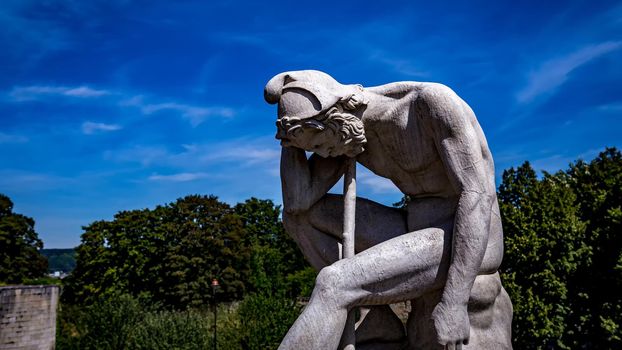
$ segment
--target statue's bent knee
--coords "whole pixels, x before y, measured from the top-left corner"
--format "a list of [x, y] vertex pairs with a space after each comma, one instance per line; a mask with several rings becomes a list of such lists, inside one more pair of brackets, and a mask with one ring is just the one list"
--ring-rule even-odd
[[343, 276], [340, 276], [340, 272], [339, 269], [331, 265], [329, 265], [321, 269], [317, 276], [313, 297], [317, 297], [326, 302], [330, 302], [334, 303], [339, 307], [345, 307], [345, 287], [343, 283]]

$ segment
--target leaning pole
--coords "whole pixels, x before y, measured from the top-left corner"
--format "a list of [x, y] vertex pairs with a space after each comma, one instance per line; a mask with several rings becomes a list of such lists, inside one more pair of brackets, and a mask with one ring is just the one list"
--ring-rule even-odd
[[[356, 200], [356, 159], [352, 157], [346, 160], [346, 169], [344, 177], [344, 212], [343, 231], [342, 258], [352, 258], [355, 254], [355, 222]], [[342, 350], [355, 350], [355, 308], [349, 311], [346, 324], [342, 338]]]

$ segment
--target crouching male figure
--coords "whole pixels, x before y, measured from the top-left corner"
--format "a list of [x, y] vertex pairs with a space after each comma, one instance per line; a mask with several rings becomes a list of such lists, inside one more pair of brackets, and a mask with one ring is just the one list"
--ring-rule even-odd
[[[265, 87], [265, 101], [278, 105], [277, 136], [282, 145], [281, 166], [285, 229], [296, 241], [306, 258], [319, 272], [309, 304], [288, 332], [279, 349], [337, 349], [349, 310], [354, 307], [373, 306], [357, 332], [357, 349], [396, 349], [405, 345], [410, 349], [511, 349], [511, 330], [512, 306], [497, 273], [503, 254], [503, 238], [495, 187], [493, 161], [484, 135], [471, 108], [449, 88], [436, 83], [402, 82], [367, 88], [357, 85], [342, 85], [326, 74], [318, 71], [294, 71], [278, 74]], [[339, 243], [342, 237], [343, 197], [326, 193], [344, 173], [346, 157], [351, 157], [374, 173], [392, 181], [410, 200], [405, 210], [385, 206], [363, 198], [357, 198], [356, 210], [355, 257], [339, 260]], [[411, 299], [412, 309], [405, 333], [401, 323], [386, 305]], [[305, 151], [314, 152], [308, 160]]]

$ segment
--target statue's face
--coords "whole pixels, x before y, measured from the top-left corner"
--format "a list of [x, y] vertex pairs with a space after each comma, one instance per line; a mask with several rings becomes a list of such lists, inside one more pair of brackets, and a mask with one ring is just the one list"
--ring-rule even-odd
[[309, 118], [301, 118], [282, 116], [277, 121], [277, 139], [281, 140], [281, 145], [285, 147], [292, 146], [316, 153], [324, 158], [345, 155], [349, 157], [354, 157], [363, 152], [366, 141], [363, 122], [353, 114], [345, 111], [339, 106], [333, 106], [324, 114]]
[[303, 122], [299, 127], [293, 128], [288, 132], [283, 132], [283, 129], [279, 128], [276, 138], [281, 140], [282, 146], [291, 146], [303, 149], [307, 151], [316, 153], [324, 158], [329, 157], [334, 157], [345, 154], [344, 146], [340, 139], [340, 135], [333, 130], [316, 126], [312, 120], [308, 122]]

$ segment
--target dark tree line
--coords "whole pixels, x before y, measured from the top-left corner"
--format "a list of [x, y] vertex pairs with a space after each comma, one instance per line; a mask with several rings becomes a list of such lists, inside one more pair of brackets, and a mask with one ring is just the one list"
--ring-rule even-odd
[[68, 249], [41, 249], [40, 253], [47, 258], [48, 262], [48, 272], [54, 272], [58, 271], [62, 272], [67, 273], [71, 272], [75, 267], [75, 251], [72, 247]]

